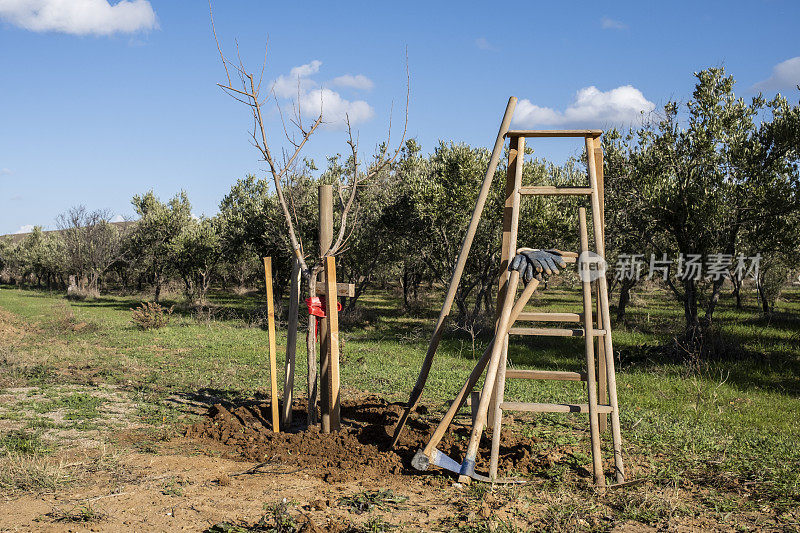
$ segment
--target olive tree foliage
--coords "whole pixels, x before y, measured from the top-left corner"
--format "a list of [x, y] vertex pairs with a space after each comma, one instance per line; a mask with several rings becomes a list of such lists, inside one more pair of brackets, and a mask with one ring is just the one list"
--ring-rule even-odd
[[[263, 284], [263, 266], [260, 262], [261, 257], [272, 256], [274, 274], [278, 281], [275, 286], [276, 294], [280, 296], [288, 282], [292, 266], [293, 257], [289, 240], [284, 229], [284, 219], [277, 197], [268, 180], [257, 178], [252, 174], [234, 184], [220, 203], [218, 216], [222, 251], [226, 270], [240, 288], [256, 280]], [[304, 168], [309, 171], [291, 178], [291, 186], [286, 188], [286, 193], [291, 199], [296, 228], [304, 247], [316, 247], [317, 194], [316, 181], [308, 175], [314, 163], [307, 162]]]
[[758, 188], [754, 193], [761, 211], [743, 228], [742, 249], [749, 255], [761, 254], [763, 258], [757, 277], [757, 283], [763, 314], [768, 315], [772, 314], [776, 300], [785, 286], [788, 278], [800, 268], [800, 173], [797, 166], [800, 161], [800, 105], [791, 106], [785, 96], [779, 95], [767, 104], [772, 116], [760, 124], [748, 154], [749, 164], [748, 172], [759, 177]]
[[[404, 277], [412, 278], [422, 273], [441, 286], [447, 286], [478, 196], [490, 155], [488, 150], [460, 144], [440, 142], [428, 159], [419, 158], [417, 145], [408, 145], [406, 154], [398, 163], [398, 172], [402, 172], [401, 191], [385, 211], [396, 229], [391, 233], [401, 247], [397, 256], [409, 258], [409, 264], [403, 266]], [[481, 318], [494, 315], [497, 280], [500, 272], [500, 254], [502, 239], [502, 222], [505, 194], [506, 169], [504, 164], [499, 164], [465, 267], [455, 299], [459, 325], [472, 332], [480, 327]], [[551, 198], [527, 198], [521, 203], [518, 246], [573, 249], [577, 240], [577, 210], [567, 208], [575, 201], [567, 199], [557, 203]], [[574, 161], [559, 166], [528, 158], [523, 168], [523, 185], [571, 185], [581, 177], [580, 169]]]
[[183, 281], [185, 295], [188, 301], [201, 305], [205, 304], [207, 295], [213, 276], [214, 271], [222, 256], [222, 244], [219, 219], [211, 218], [204, 218], [198, 219], [190, 218], [170, 244], [170, 254], [173, 266]]
[[126, 233], [126, 228], [110, 223], [111, 213], [105, 210], [88, 211], [83, 205], [72, 208], [57, 217], [58, 234], [63, 244], [65, 259], [63, 267], [69, 275], [75, 275], [81, 284], [85, 279], [86, 286], [81, 288], [91, 295], [98, 295], [100, 278], [117, 262], [123, 258], [122, 244]]
[[126, 242], [126, 252], [131, 262], [131, 267], [140, 271], [152, 282], [154, 289], [154, 299], [157, 303], [161, 295], [162, 287], [167, 278], [173, 271], [175, 266], [173, 253], [177, 239], [192, 223], [191, 205], [185, 192], [181, 192], [165, 203], [161, 202], [152, 190], [142, 195], [133, 196], [132, 205], [139, 218]]
[[[759, 95], [746, 102], [734, 94], [734, 80], [719, 67], [696, 73], [697, 82], [691, 98], [684, 106], [672, 101], [665, 105], [661, 114], [626, 136], [613, 133], [606, 136], [606, 181], [609, 194], [607, 207], [611, 217], [607, 224], [610, 245], [627, 253], [645, 253], [650, 250], [659, 257], [700, 256], [706, 261], [715, 253], [734, 257], [740, 253], [760, 251], [767, 263], [777, 248], [756, 235], [773, 232], [796, 235], [798, 227], [794, 224], [800, 203], [797, 175], [796, 129], [775, 124], [796, 121], [796, 108], [790, 108], [782, 97], [767, 101]], [[701, 344], [704, 331], [711, 327], [725, 277], [683, 275], [674, 262], [666, 283], [684, 308], [686, 338], [692, 347]]]
[[421, 251], [421, 244], [426, 231], [426, 222], [421, 217], [413, 192], [428, 168], [428, 158], [422, 155], [422, 149], [416, 139], [409, 139], [404, 146], [402, 154], [394, 168], [398, 177], [393, 186], [384, 188], [384, 205], [373, 229], [374, 234], [380, 237], [384, 245], [378, 251], [382, 260], [391, 266], [384, 274], [397, 276], [402, 291], [404, 308], [408, 309], [411, 302], [418, 299], [420, 286], [425, 282], [431, 282], [430, 270]]
[[63, 287], [65, 274], [63, 266], [65, 262], [64, 245], [58, 234], [53, 232], [44, 232], [40, 226], [35, 226], [32, 231], [16, 242], [6, 241], [0, 248], [3, 277], [5, 281], [21, 284], [34, 282], [37, 286], [50, 288]]

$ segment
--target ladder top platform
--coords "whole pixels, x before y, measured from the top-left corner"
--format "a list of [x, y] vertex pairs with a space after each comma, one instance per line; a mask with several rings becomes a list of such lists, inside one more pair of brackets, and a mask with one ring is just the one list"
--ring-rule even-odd
[[506, 133], [506, 137], [590, 137], [595, 138], [601, 136], [604, 130], [590, 129], [582, 129], [580, 130], [510, 130]]

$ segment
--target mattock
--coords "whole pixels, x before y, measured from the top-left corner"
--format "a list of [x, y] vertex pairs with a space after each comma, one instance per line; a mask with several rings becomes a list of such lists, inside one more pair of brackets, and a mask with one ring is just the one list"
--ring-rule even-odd
[[[602, 150], [598, 141], [602, 130], [507, 130], [517, 100], [513, 96], [509, 101], [476, 206], [456, 264], [448, 291], [418, 379], [405, 410], [396, 427], [392, 444], [396, 444], [411, 411], [419, 400], [444, 328], [488, 193], [505, 136], [510, 139], [501, 261], [502, 270], [498, 295], [498, 313], [494, 337], [424, 448], [415, 455], [411, 465], [424, 471], [432, 464], [459, 474], [459, 481], [477, 480], [498, 483], [520, 481], [497, 478], [502, 416], [505, 409], [538, 413], [588, 413], [595, 486], [605, 486], [599, 436], [605, 429], [607, 414], [611, 417], [612, 440], [616, 483], [623, 483], [625, 479], [621, 450], [621, 439], [605, 265], [603, 200]], [[585, 208], [579, 208], [578, 219], [581, 253], [561, 252], [565, 263], [578, 263], [583, 295], [583, 313], [522, 312], [539, 283], [535, 278], [526, 287], [515, 303], [520, 274], [507, 268], [516, 252], [521, 196], [588, 196], [591, 204], [595, 252], [590, 252]], [[526, 138], [581, 137], [585, 139], [589, 187], [521, 186]], [[506, 369], [509, 335], [560, 336], [581, 336], [585, 338], [586, 371], [582, 372]], [[587, 382], [587, 404], [504, 402], [505, 380], [513, 378]], [[464, 460], [459, 463], [436, 448], [456, 414], [485, 371], [486, 375]], [[490, 464], [488, 476], [475, 473], [475, 466], [480, 439], [487, 424], [493, 427]], [[512, 327], [516, 321], [582, 323], [583, 328], [554, 328]], [[596, 297], [596, 324], [593, 318], [592, 283]]]

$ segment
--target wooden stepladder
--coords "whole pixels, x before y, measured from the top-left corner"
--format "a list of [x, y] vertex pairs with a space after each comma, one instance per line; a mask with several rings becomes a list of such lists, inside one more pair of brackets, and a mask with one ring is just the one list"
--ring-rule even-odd
[[[411, 462], [414, 467], [424, 471], [432, 463], [459, 474], [459, 481], [477, 480], [503, 483], [497, 477], [503, 411], [516, 411], [588, 414], [595, 486], [605, 486], [599, 437], [610, 414], [616, 483], [622, 483], [625, 479], [621, 450], [621, 438], [611, 331], [604, 257], [602, 150], [599, 143], [600, 130], [504, 130], [501, 124], [501, 134], [510, 139], [501, 261], [502, 272], [498, 294], [498, 309], [495, 336], [439, 424], [425, 448], [419, 451]], [[526, 196], [580, 196], [588, 198], [591, 208], [594, 251], [590, 250], [586, 208], [579, 208], [580, 252], [563, 252], [564, 262], [577, 264], [583, 295], [583, 313], [523, 312], [524, 308], [538, 286], [538, 280], [530, 281], [516, 301], [520, 274], [507, 268], [517, 251], [517, 236], [521, 199]], [[526, 138], [575, 137], [584, 138], [587, 154], [589, 187], [522, 186], [523, 162]], [[586, 371], [582, 372], [507, 369], [507, 351], [510, 335], [559, 336], [585, 336]], [[586, 381], [587, 404], [530, 403], [505, 401], [505, 380], [514, 378], [566, 381]], [[436, 449], [448, 427], [485, 370], [486, 374], [466, 453], [460, 464]], [[481, 435], [488, 424], [493, 428], [489, 472], [487, 477], [474, 472]], [[517, 321], [579, 324], [575, 328], [529, 327], [514, 327]], [[448, 294], [460, 280], [459, 268], [472, 240], [465, 239]], [[433, 352], [441, 334], [442, 317], [449, 313], [447, 298], [432, 342]], [[430, 356], [422, 367], [421, 378], [423, 385], [429, 369]], [[419, 379], [409, 405], [418, 399], [421, 388]], [[395, 430], [396, 441], [407, 416], [406, 412]], [[482, 207], [479, 200], [473, 219], [479, 218]]]

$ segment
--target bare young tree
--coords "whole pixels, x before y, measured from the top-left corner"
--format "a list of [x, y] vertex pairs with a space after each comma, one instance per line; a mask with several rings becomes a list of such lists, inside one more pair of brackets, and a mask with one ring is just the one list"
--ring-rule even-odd
[[[392, 122], [390, 113], [387, 137], [371, 160], [365, 162], [360, 156], [358, 134], [354, 134], [349, 116], [345, 117], [347, 129], [347, 143], [350, 154], [345, 172], [337, 176], [336, 190], [339, 202], [338, 230], [334, 242], [327, 252], [321, 257], [305, 249], [296, 229], [297, 223], [291, 203], [292, 180], [299, 157], [305, 145], [323, 123], [324, 101], [320, 100], [320, 112], [312, 120], [304, 122], [301, 112], [299, 82], [297, 99], [293, 104], [293, 112], [288, 129], [273, 86], [262, 93], [267, 53], [267, 46], [260, 73], [248, 70], [241, 59], [237, 43], [235, 61], [225, 55], [216, 33], [210, 4], [212, 31], [226, 75], [226, 82], [218, 84], [227, 94], [247, 107], [252, 117], [251, 142], [266, 165], [285, 221], [287, 236], [294, 256], [298, 262], [310, 296], [315, 296], [317, 280], [323, 269], [325, 257], [340, 255], [346, 248], [347, 240], [358, 223], [358, 190], [375, 183], [375, 178], [390, 167], [400, 153], [407, 133], [408, 107], [410, 96], [410, 77], [406, 58], [407, 87], [403, 131], [399, 141], [393, 151], [391, 138]], [[316, 317], [309, 314], [307, 338], [309, 369], [309, 423], [316, 423], [316, 342], [315, 337]], [[281, 119], [283, 135], [288, 144], [280, 150], [280, 158], [271, 147], [269, 126], [265, 123], [263, 109], [272, 99]], [[289, 200], [285, 191], [289, 191]]]
[[118, 227], [110, 222], [111, 212], [104, 210], [87, 211], [85, 207], [81, 205], [71, 208], [57, 217], [57, 224], [65, 249], [68, 272], [75, 275], [82, 291], [91, 296], [97, 296], [99, 292], [99, 280], [122, 256], [121, 244], [124, 228]]

